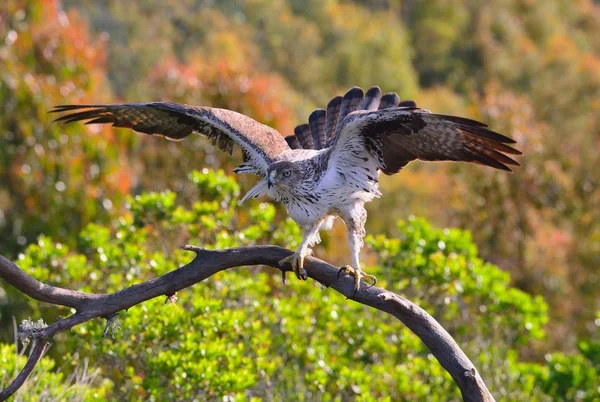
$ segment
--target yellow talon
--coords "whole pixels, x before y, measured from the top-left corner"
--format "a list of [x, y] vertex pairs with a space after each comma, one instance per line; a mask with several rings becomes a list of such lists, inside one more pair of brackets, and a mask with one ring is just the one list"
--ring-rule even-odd
[[305, 255], [299, 254], [297, 252], [279, 261], [279, 265], [282, 266], [289, 262], [293, 270], [298, 279], [307, 280], [307, 273], [303, 266], [304, 262]]
[[364, 282], [365, 277], [373, 282], [370, 286], [374, 286], [377, 281], [376, 277], [372, 275], [366, 274], [359, 268], [354, 268], [349, 265], [342, 267], [338, 272], [338, 277], [343, 272], [354, 277], [355, 281], [355, 292], [360, 289], [360, 282], [362, 278]]

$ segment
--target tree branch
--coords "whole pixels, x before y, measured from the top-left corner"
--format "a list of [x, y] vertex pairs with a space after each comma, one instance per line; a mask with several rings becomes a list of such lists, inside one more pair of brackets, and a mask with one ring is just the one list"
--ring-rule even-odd
[[[76, 308], [76, 313], [52, 324], [36, 333], [35, 338], [40, 340], [36, 345], [43, 345], [34, 350], [39, 355], [36, 359], [32, 353], [25, 367], [17, 377], [0, 395], [0, 400], [11, 395], [22, 385], [41, 357], [50, 338], [57, 333], [98, 317], [111, 318], [114, 314], [161, 295], [172, 299], [176, 292], [202, 281], [222, 270], [241, 266], [266, 265], [280, 269], [284, 273], [290, 271], [290, 267], [278, 267], [278, 261], [290, 255], [292, 251], [276, 246], [256, 246], [235, 248], [224, 250], [208, 250], [193, 246], [183, 246], [185, 250], [194, 251], [197, 255], [190, 263], [159, 277], [111, 294], [90, 294], [47, 285], [37, 281], [4, 257], [0, 256], [0, 277], [31, 298], [48, 303]], [[359, 291], [355, 293], [353, 277], [345, 276], [338, 278], [338, 268], [316, 258], [308, 257], [304, 264], [309, 277], [355, 301], [391, 314], [402, 322], [421, 339], [444, 368], [451, 375], [461, 392], [464, 401], [495, 401], [472, 363], [445, 329], [424, 310], [403, 297], [381, 288], [362, 283]]]
[[4, 390], [0, 391], [0, 401], [4, 401], [15, 393], [19, 389], [21, 388], [36, 366], [43, 356], [49, 344], [48, 340], [40, 339], [33, 340], [32, 348], [28, 360], [23, 368], [16, 377]]

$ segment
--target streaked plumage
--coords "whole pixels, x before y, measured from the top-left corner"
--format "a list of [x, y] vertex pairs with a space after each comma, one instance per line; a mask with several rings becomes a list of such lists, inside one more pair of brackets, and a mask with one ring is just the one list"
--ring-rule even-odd
[[343, 96], [334, 97], [324, 109], [317, 109], [309, 115], [308, 123], [297, 126], [293, 135], [284, 138], [275, 130], [241, 114], [229, 110], [161, 102], [105, 105], [76, 105], [58, 106], [52, 112], [67, 113], [56, 120], [66, 123], [83, 120], [88, 124], [107, 123], [178, 141], [193, 133], [205, 135], [231, 154], [234, 143], [243, 149], [243, 163], [233, 172], [257, 174], [261, 179], [243, 198], [256, 198], [266, 194], [285, 205], [290, 216], [306, 230], [299, 251], [281, 263], [291, 262], [298, 277], [306, 278], [303, 261], [311, 246], [320, 241], [319, 230], [330, 228], [335, 216], [340, 216], [347, 225], [356, 285], [360, 287], [360, 278], [364, 276], [360, 270], [359, 255], [365, 233], [366, 212], [363, 205], [379, 195], [379, 173], [395, 174], [412, 160], [437, 161], [467, 161], [509, 171], [508, 165], [519, 165], [507, 155], [520, 155], [519, 151], [509, 146], [513, 140], [488, 129], [485, 124], [461, 117], [433, 114], [417, 107], [413, 101], [401, 101], [396, 93], [382, 94], [378, 87], [370, 88], [365, 95], [361, 88], [354, 87]]

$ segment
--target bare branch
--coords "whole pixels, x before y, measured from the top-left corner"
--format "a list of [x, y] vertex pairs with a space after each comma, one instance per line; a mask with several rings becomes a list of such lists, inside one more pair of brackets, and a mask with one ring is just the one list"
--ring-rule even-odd
[[21, 388], [36, 366], [37, 364], [43, 356], [49, 344], [48, 340], [40, 339], [35, 339], [32, 344], [32, 348], [28, 360], [23, 368], [17, 376], [4, 390], [0, 391], [0, 401], [4, 401], [15, 393], [19, 389]]
[[[171, 298], [176, 292], [202, 281], [222, 270], [242, 266], [265, 265], [281, 269], [282, 275], [291, 270], [289, 266], [279, 267], [277, 262], [293, 253], [289, 250], [275, 246], [258, 246], [234, 248], [225, 250], [209, 250], [189, 245], [182, 249], [195, 252], [196, 256], [191, 262], [162, 276], [111, 294], [91, 294], [45, 285], [29, 276], [10, 261], [0, 256], [0, 277], [34, 299], [58, 305], [76, 307], [77, 313], [60, 320], [38, 332], [37, 337], [43, 340], [48, 340], [55, 334], [92, 319], [100, 317], [112, 317], [119, 312], [153, 298], [163, 296]], [[305, 268], [309, 277], [355, 301], [391, 314], [402, 322], [421, 339], [440, 363], [450, 374], [459, 388], [465, 401], [495, 401], [472, 363], [445, 329], [424, 310], [403, 297], [378, 287], [362, 284], [358, 292], [354, 292], [354, 282], [352, 278], [344, 275], [338, 279], [338, 268], [315, 258], [308, 257], [305, 262]], [[23, 375], [24, 369], [9, 388]]]
[[23, 293], [37, 300], [57, 305], [76, 308], [86, 301], [95, 296], [80, 292], [44, 284], [27, 274], [11, 261], [0, 255], [0, 277]]

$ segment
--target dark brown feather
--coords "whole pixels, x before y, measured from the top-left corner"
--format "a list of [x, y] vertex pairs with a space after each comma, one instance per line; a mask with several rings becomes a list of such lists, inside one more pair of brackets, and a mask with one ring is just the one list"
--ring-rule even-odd
[[313, 141], [309, 125], [307, 124], [303, 124], [297, 126], [294, 131], [296, 137], [299, 142], [304, 149], [313, 149]]
[[367, 91], [363, 100], [358, 107], [357, 110], [377, 110], [379, 106], [381, 101], [382, 95], [381, 89], [377, 86], [371, 88]]
[[[501, 143], [505, 143], [514, 144], [515, 142], [514, 140], [501, 134], [495, 132], [481, 126], [477, 126], [457, 123], [456, 126], [457, 128], [477, 135], [477, 136], [485, 138], [489, 140]], [[445, 121], [448, 121], [443, 117], [441, 118]]]
[[339, 113], [337, 121], [336, 128], [332, 137], [330, 141], [335, 141], [335, 139], [338, 135], [344, 125], [344, 120], [347, 115], [355, 111], [363, 99], [364, 97], [364, 93], [362, 89], [358, 87], [352, 87], [343, 97], [342, 102]]
[[400, 98], [397, 93], [390, 92], [383, 95], [380, 102], [379, 109], [379, 110], [384, 109], [395, 107], [397, 107], [400, 101]]
[[398, 107], [410, 109], [416, 109], [417, 107], [416, 102], [415, 102], [411, 100], [403, 100], [405, 101], [401, 101], [398, 103]]
[[514, 143], [512, 139], [487, 129], [485, 124], [473, 120], [452, 116], [431, 114], [415, 108], [412, 104], [405, 102], [405, 107], [380, 110], [373, 112], [353, 115], [347, 123], [359, 131], [366, 138], [365, 143], [370, 152], [380, 161], [380, 169], [386, 174], [395, 174], [409, 162], [416, 159], [428, 161], [461, 161], [474, 162], [510, 172], [508, 165], [519, 166], [519, 163], [507, 155], [519, 155], [521, 152], [505, 144]]
[[495, 141], [490, 140], [486, 138], [474, 135], [470, 139], [471, 141], [476, 142], [489, 148], [491, 148], [504, 153], [515, 155], [522, 155], [522, 152], [507, 145], [503, 143]]
[[416, 159], [416, 156], [402, 146], [397, 140], [397, 136], [384, 136], [382, 142], [382, 146], [380, 152], [381, 152], [386, 165], [381, 167], [382, 172], [387, 175], [391, 175], [397, 173], [412, 160]]
[[335, 133], [335, 131], [343, 98], [342, 96], [336, 96], [328, 103], [326, 111], [326, 125], [325, 130], [327, 137], [327, 147], [331, 145], [332, 140]]
[[286, 137], [285, 138], [285, 139], [291, 149], [302, 149], [302, 147], [295, 135], [291, 135]]
[[[384, 107], [390, 107], [397, 106], [399, 101], [398, 95], [394, 93], [389, 93], [383, 96], [379, 87], [375, 86], [368, 90], [365, 95], [361, 88], [355, 87], [351, 88], [344, 96], [336, 96], [328, 103], [324, 118], [325, 123], [323, 129], [321, 129], [322, 119], [320, 109], [316, 116], [312, 114], [309, 118], [309, 126], [311, 131], [312, 141], [312, 146], [307, 140], [299, 139], [300, 145], [303, 148], [309, 147], [316, 149], [321, 149], [329, 147], [333, 145], [335, 137], [343, 123], [344, 118], [349, 114], [358, 110], [376, 110], [381, 107], [381, 102], [384, 101]], [[306, 129], [299, 125], [295, 132], [303, 133]], [[325, 135], [325, 141], [322, 140]], [[316, 133], [318, 133], [318, 140]]]
[[180, 140], [195, 132], [205, 135], [215, 141], [219, 148], [231, 154], [234, 142], [238, 144], [247, 152], [253, 152], [255, 163], [260, 164], [266, 171], [266, 166], [282, 152], [290, 149], [286, 142], [277, 131], [248, 117], [229, 110], [204, 107], [196, 107], [167, 102], [95, 105], [63, 105], [55, 107], [51, 113], [67, 113], [54, 121], [69, 123], [87, 120], [86, 124], [111, 124], [115, 127], [129, 128], [139, 132], [151, 135], [160, 135], [172, 140]]
[[326, 118], [326, 111], [323, 109], [316, 109], [309, 115], [309, 125], [313, 141], [314, 149], [322, 149], [326, 147], [327, 143], [327, 137], [325, 132]]
[[470, 161], [478, 163], [499, 169], [507, 171], [511, 171], [511, 169], [497, 159], [497, 155], [492, 154], [494, 153], [498, 154], [497, 152], [492, 150], [486, 149], [480, 146], [473, 143], [465, 143], [465, 149], [469, 151], [468, 155], [471, 159], [465, 157], [465, 161]]

